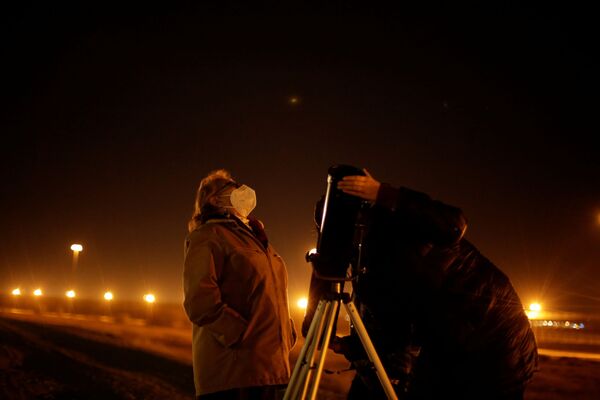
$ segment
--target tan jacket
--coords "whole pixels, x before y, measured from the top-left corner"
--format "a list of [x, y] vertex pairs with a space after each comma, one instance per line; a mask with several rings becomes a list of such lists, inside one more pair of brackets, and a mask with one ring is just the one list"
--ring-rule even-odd
[[233, 219], [214, 219], [208, 221], [189, 234], [185, 243], [184, 280], [184, 307], [189, 318], [193, 323], [193, 365], [196, 394], [200, 395], [234, 388], [288, 383], [290, 375], [289, 353], [295, 341], [295, 334], [289, 312], [287, 288], [287, 272], [284, 262], [270, 244], [266, 249], [248, 228]]

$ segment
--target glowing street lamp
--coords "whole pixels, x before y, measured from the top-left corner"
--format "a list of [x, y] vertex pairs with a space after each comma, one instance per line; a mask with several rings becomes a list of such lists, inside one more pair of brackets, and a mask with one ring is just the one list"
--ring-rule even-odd
[[69, 291], [65, 292], [66, 297], [71, 298], [71, 299], [76, 297], [76, 294], [74, 290], [67, 290]]
[[529, 319], [538, 319], [540, 316], [542, 308], [540, 303], [534, 302], [529, 305], [529, 309], [524, 311]]
[[83, 250], [83, 246], [80, 244], [72, 244], [70, 248], [72, 251], [77, 252], [81, 252]]
[[33, 296], [39, 297], [43, 295], [42, 289], [38, 288], [39, 289], [35, 289], [33, 293], [35, 295]]
[[83, 251], [83, 246], [80, 244], [73, 244], [69, 247], [73, 252], [72, 270], [73, 274], [76, 271], [78, 262], [79, 253]]
[[150, 294], [145, 294], [143, 297], [144, 301], [145, 301], [150, 304], [154, 303], [156, 300], [155, 296], [154, 295], [149, 293]]
[[114, 297], [112, 292], [108, 291], [104, 293], [104, 296], [103, 296], [106, 301], [112, 301]]
[[303, 297], [303, 298], [298, 299], [297, 303], [297, 307], [304, 310], [307, 308], [308, 303], [308, 299]]
[[20, 288], [14, 288], [16, 289], [12, 290], [12, 295], [15, 296], [20, 296], [22, 294]]

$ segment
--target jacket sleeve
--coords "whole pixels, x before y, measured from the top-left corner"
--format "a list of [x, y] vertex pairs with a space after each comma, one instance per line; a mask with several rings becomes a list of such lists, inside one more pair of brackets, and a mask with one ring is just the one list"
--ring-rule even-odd
[[432, 199], [426, 194], [403, 187], [395, 188], [388, 184], [382, 183], [379, 189], [376, 204], [397, 213], [405, 215], [413, 222], [412, 226], [418, 231], [416, 232], [434, 245], [451, 245], [459, 241], [463, 236], [467, 227], [467, 221], [460, 209]]
[[223, 252], [217, 243], [197, 235], [192, 234], [186, 239], [184, 261], [184, 308], [191, 322], [199, 326], [205, 326], [222, 345], [230, 347], [240, 340], [247, 327], [247, 321], [237, 312], [222, 301], [218, 280], [224, 260]]

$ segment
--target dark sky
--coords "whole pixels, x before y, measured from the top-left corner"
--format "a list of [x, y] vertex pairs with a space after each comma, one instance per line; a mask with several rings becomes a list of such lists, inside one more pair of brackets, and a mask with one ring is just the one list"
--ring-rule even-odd
[[556, 308], [600, 307], [600, 167], [598, 162], [597, 125], [590, 117], [598, 112], [592, 79], [597, 70], [591, 61], [597, 48], [585, 12], [495, 9], [466, 10], [460, 15], [413, 17], [400, 10], [369, 9], [363, 6], [342, 6], [263, 11], [240, 5], [227, 8], [188, 6], [143, 11], [91, 6], [69, 9], [65, 6], [24, 7], [4, 14], [2, 41], [3, 76], [0, 262], [0, 291], [41, 286], [49, 293], [62, 294], [68, 284], [71, 261], [70, 243], [83, 243], [84, 249], [78, 262], [77, 287], [83, 297], [96, 297], [109, 287], [117, 296], [135, 299], [152, 289], [160, 300], [180, 301], [183, 243], [198, 181], [212, 169], [223, 168], [257, 190], [258, 204], [255, 214], [266, 223], [267, 233], [288, 264], [292, 299], [307, 290], [310, 270], [303, 253], [315, 245], [311, 210], [324, 190], [327, 167], [341, 162], [367, 168], [378, 180], [427, 192], [431, 196], [463, 209], [470, 223], [466, 237], [510, 276], [525, 303], [537, 298]]

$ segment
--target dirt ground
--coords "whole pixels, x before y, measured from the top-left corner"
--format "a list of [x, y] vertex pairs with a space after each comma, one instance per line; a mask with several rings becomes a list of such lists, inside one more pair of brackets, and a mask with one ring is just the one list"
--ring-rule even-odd
[[[19, 315], [0, 313], [0, 399], [193, 399], [193, 381], [191, 365], [191, 343], [189, 329], [136, 325], [118, 324], [82, 318], [30, 315]], [[541, 368], [525, 395], [527, 400], [600, 399], [600, 361], [541, 356]], [[351, 372], [323, 374], [318, 399], [343, 399], [353, 376]], [[331, 353], [327, 358], [325, 368], [332, 371], [344, 369], [348, 365], [341, 357]], [[291, 359], [293, 363], [301, 346], [297, 345]]]

